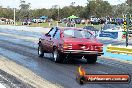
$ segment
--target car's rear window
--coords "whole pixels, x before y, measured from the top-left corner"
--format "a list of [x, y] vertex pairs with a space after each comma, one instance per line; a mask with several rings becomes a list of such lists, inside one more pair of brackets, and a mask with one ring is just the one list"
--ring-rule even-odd
[[94, 34], [93, 36], [89, 31], [85, 30], [78, 30], [74, 29], [76, 30], [70, 29], [66, 29], [68, 30], [64, 30], [64, 37], [78, 38], [94, 38]]

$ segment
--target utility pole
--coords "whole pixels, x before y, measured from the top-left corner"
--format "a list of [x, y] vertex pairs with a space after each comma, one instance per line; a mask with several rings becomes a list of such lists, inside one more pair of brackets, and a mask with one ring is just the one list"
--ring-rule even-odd
[[15, 11], [15, 7], [14, 10], [14, 27], [16, 23], [15, 19], [16, 21], [15, 16], [16, 18], [15, 14], [16, 16]]
[[60, 6], [58, 4], [58, 22], [60, 19], [60, 15], [59, 17], [60, 13]]

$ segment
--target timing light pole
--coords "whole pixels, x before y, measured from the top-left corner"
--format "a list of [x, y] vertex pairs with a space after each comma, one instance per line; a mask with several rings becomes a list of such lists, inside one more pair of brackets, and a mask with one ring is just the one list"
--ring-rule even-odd
[[128, 45], [128, 36], [129, 32], [130, 20], [130, 14], [128, 12], [126, 16], [127, 20], [126, 18], [127, 23], [127, 27], [126, 34], [126, 48]]
[[125, 17], [124, 26], [124, 30], [126, 34], [126, 48], [128, 45], [128, 37], [130, 24], [130, 14], [128, 12]]

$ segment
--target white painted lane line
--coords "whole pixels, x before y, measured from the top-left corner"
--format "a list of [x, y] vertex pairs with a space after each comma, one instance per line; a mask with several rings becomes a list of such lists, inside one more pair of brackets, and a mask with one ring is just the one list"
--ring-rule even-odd
[[12, 34], [0, 33], [1, 36], [7, 36], [15, 38], [17, 38], [29, 41], [38, 41], [40, 39], [38, 38], [33, 37], [23, 36]]
[[4, 85], [0, 83], [0, 88], [6, 88]]

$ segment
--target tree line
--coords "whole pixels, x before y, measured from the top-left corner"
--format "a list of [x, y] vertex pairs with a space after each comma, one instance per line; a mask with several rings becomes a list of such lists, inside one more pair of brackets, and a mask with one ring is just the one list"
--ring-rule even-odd
[[[62, 8], [58, 8], [60, 7], [56, 5], [52, 6], [52, 8], [48, 9], [44, 8], [38, 9], [31, 9], [31, 5], [30, 3], [26, 3], [24, 0], [20, 0], [20, 9], [16, 9], [16, 18], [17, 20], [21, 20], [27, 18], [31, 18], [29, 19], [36, 18], [37, 18], [44, 15], [55, 20], [61, 19], [62, 18], [66, 18], [71, 15], [75, 15], [81, 18], [85, 18], [86, 19], [92, 17], [90, 16], [95, 16], [101, 18], [99, 17], [104, 17], [108, 16], [113, 17], [122, 17], [122, 15], [127, 13], [128, 12], [132, 14], [132, 0], [128, 0], [124, 3], [116, 5], [109, 5], [111, 4], [107, 1], [99, 0], [87, 0], [87, 2], [86, 6], [74, 6], [74, 2], [73, 4], [72, 2], [70, 6], [66, 6]], [[0, 10], [0, 17], [8, 18], [12, 18], [13, 20], [13, 9], [9, 8], [11, 7], [4, 8], [3, 9], [1, 5]]]

